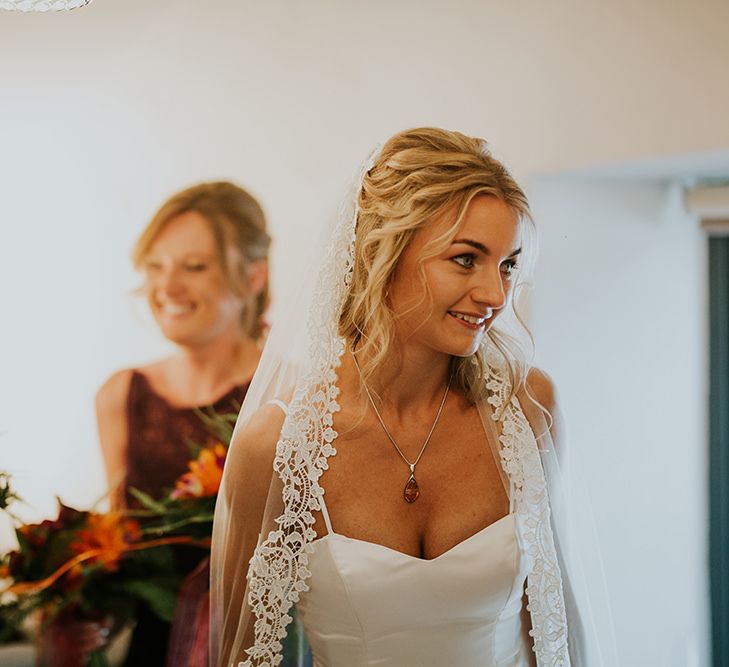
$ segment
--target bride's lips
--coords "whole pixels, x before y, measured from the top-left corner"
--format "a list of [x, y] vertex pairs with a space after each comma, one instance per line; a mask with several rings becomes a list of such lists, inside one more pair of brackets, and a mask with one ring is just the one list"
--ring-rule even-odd
[[493, 310], [485, 314], [480, 314], [468, 312], [452, 311], [448, 311], [448, 314], [455, 320], [463, 326], [473, 331], [477, 331], [483, 328], [485, 324], [493, 314]]

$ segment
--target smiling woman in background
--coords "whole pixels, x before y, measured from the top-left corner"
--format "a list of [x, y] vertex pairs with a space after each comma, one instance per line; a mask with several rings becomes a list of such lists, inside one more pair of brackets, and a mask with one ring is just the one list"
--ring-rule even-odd
[[[142, 367], [117, 371], [99, 390], [96, 403], [100, 442], [114, 507], [136, 506], [128, 487], [134, 487], [157, 498], [187, 469], [191, 454], [188, 443], [204, 444], [212, 437], [195, 409], [211, 407], [220, 414], [238, 411], [260, 357], [260, 343], [264, 330], [263, 316], [269, 300], [267, 259], [270, 241], [263, 212], [257, 201], [243, 189], [227, 182], [199, 184], [176, 194], [161, 207], [137, 242], [133, 255], [134, 265], [145, 274], [144, 294], [161, 333], [178, 348], [171, 356]], [[150, 612], [143, 611], [136, 626], [126, 665], [164, 665], [169, 627]], [[198, 550], [177, 551], [181, 573], [191, 572], [206, 554]]]
[[[200, 441], [209, 435], [193, 409], [209, 405], [230, 411], [242, 398], [258, 363], [263, 325], [262, 317], [268, 302], [267, 257], [270, 243], [261, 206], [246, 192], [233, 184], [223, 182], [201, 184], [178, 193], [162, 206], [136, 244], [132, 260], [145, 276], [144, 290], [150, 309], [163, 335], [177, 346], [176, 354], [143, 367], [116, 372], [101, 388], [97, 397], [97, 413], [101, 444], [109, 482], [123, 491], [130, 485], [156, 497], [185, 471], [190, 455], [186, 440]], [[133, 501], [129, 495], [116, 497], [117, 504], [128, 504]]]

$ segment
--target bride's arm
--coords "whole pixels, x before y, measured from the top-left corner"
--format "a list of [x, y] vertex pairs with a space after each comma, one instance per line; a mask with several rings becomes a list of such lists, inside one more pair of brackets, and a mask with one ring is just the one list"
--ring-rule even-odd
[[534, 418], [533, 410], [524, 410], [536, 436], [546, 429], [551, 437], [557, 458], [561, 462], [564, 452], [562, 419], [557, 400], [557, 393], [553, 382], [548, 374], [537, 368], [531, 368], [528, 374], [526, 382], [529, 397], [534, 400], [547, 411], [547, 415], [541, 414], [545, 422], [541, 425], [533, 422], [542, 421]]
[[253, 622], [246, 603], [248, 565], [259, 540], [268, 496], [273, 476], [273, 459], [284, 417], [281, 409], [267, 404], [256, 412], [244, 426], [236, 429], [225, 465], [224, 479], [216, 508], [211, 561], [211, 652], [214, 667], [226, 667], [246, 659], [245, 648], [253, 644]]
[[589, 499], [581, 492], [577, 501], [574, 496], [573, 484], [580, 474], [574, 470], [569, 446], [565, 443], [563, 424], [554, 386], [549, 377], [541, 371], [534, 369], [529, 375], [527, 382], [529, 390], [549, 414], [545, 422], [533, 408], [525, 411], [535, 433], [544, 433], [545, 437], [538, 440], [550, 498], [551, 520], [560, 566], [568, 631], [568, 646], [573, 665], [588, 664], [588, 643], [603, 644], [614, 656], [614, 640], [609, 629], [605, 630], [601, 639], [591, 634], [588, 641], [585, 629], [585, 617], [594, 619], [588, 625], [595, 629], [594, 612], [588, 603], [591, 597], [597, 601], [601, 619], [607, 619], [608, 626], [610, 615], [605, 593], [600, 582], [588, 582], [580, 577], [579, 561], [589, 554], [599, 560], [599, 544], [595, 543], [590, 531], [594, 531], [594, 524], [588, 530], [583, 521], [580, 529], [575, 527], [574, 512], [578, 509], [589, 514]]

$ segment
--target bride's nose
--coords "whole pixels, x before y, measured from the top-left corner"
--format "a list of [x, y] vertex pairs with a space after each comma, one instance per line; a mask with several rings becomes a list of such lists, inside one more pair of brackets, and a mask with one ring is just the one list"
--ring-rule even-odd
[[470, 296], [477, 302], [495, 310], [502, 308], [506, 304], [507, 294], [500, 271], [499, 270], [495, 276], [490, 273], [480, 278], [473, 288]]

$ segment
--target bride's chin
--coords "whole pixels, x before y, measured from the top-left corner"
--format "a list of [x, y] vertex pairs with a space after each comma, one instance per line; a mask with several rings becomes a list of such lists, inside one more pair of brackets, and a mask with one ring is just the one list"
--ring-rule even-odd
[[473, 356], [479, 349], [482, 337], [479, 337], [478, 341], [467, 345], [456, 347], [451, 345], [444, 349], [442, 351], [450, 356], [460, 358], [467, 358]]
[[454, 357], [466, 359], [473, 356], [477, 352], [478, 346], [467, 351], [451, 352], [450, 354]]

